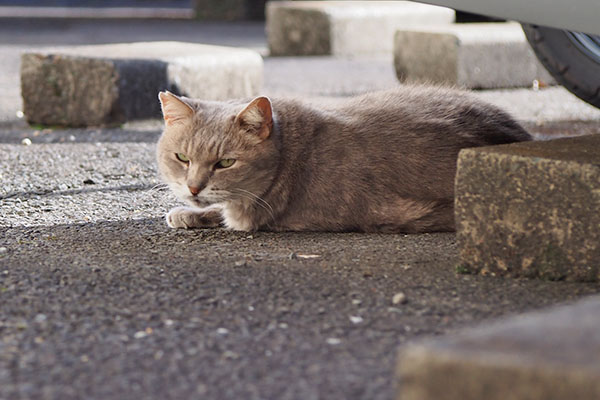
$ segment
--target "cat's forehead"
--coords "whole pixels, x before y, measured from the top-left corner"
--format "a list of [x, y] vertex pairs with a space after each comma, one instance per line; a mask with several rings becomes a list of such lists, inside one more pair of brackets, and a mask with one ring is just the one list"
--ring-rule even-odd
[[224, 103], [203, 101], [194, 103], [194, 123], [204, 125], [221, 124], [230, 121], [235, 114], [235, 110], [231, 106]]
[[210, 119], [218, 120], [224, 118], [230, 118], [236, 115], [243, 109], [245, 102], [239, 100], [219, 101], [202, 100], [194, 99], [193, 100], [189, 100], [198, 117], [204, 117], [207, 123]]
[[193, 101], [192, 105], [195, 112], [192, 120], [185, 124], [166, 128], [163, 137], [165, 143], [169, 143], [170, 147], [175, 147], [188, 152], [193, 152], [200, 156], [207, 156], [211, 154], [217, 149], [221, 151], [228, 150], [237, 150], [245, 147], [246, 143], [236, 131], [233, 119], [244, 105], [232, 102], [200, 101]]
[[234, 119], [241, 109], [241, 106], [233, 103], [204, 101], [199, 103], [195, 108], [195, 113], [192, 124], [190, 126], [191, 134], [200, 138], [214, 140], [210, 137], [216, 136], [224, 140], [229, 138], [235, 132]]

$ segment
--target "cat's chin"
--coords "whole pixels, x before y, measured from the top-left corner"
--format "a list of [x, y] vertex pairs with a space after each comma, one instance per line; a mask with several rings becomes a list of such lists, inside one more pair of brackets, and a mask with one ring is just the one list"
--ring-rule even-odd
[[189, 197], [184, 199], [186, 203], [187, 203], [192, 206], [200, 208], [205, 208], [213, 205], [215, 204], [205, 200], [194, 197]]

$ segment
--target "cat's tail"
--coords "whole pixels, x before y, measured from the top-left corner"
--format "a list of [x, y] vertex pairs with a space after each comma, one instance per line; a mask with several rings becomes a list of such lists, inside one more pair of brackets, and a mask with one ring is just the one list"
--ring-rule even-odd
[[[534, 139], [532, 135], [518, 122], [506, 112], [495, 106], [488, 104], [470, 104], [461, 114], [464, 121], [478, 120], [480, 124], [469, 124], [469, 127], [462, 126], [468, 130], [470, 138], [476, 138], [482, 142], [477, 145], [489, 145], [506, 144], [515, 142], [530, 141]], [[474, 126], [477, 131], [472, 131]]]

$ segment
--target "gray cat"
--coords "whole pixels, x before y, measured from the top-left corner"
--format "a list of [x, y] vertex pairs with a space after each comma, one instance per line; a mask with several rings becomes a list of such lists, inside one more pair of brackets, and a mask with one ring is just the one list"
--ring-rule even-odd
[[157, 152], [159, 171], [176, 195], [192, 207], [175, 207], [167, 215], [168, 225], [175, 228], [225, 227], [236, 230], [402, 232], [409, 233], [454, 230], [453, 199], [457, 154], [463, 148], [531, 140], [530, 135], [505, 112], [471, 97], [466, 93], [448, 89], [414, 86], [373, 93], [325, 104], [289, 99], [259, 97], [249, 102], [236, 101], [220, 102], [194, 100], [163, 92], [159, 93], [166, 127], [158, 143]]

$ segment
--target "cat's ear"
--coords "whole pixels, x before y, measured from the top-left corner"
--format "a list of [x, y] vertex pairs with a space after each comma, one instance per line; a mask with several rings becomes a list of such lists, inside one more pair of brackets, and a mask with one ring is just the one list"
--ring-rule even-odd
[[243, 129], [257, 136], [261, 140], [267, 139], [271, 133], [273, 125], [273, 114], [271, 102], [267, 97], [258, 97], [251, 102], [236, 116], [235, 121]]
[[184, 122], [192, 117], [194, 113], [194, 109], [179, 97], [167, 91], [159, 92], [159, 98], [165, 123], [168, 126]]

